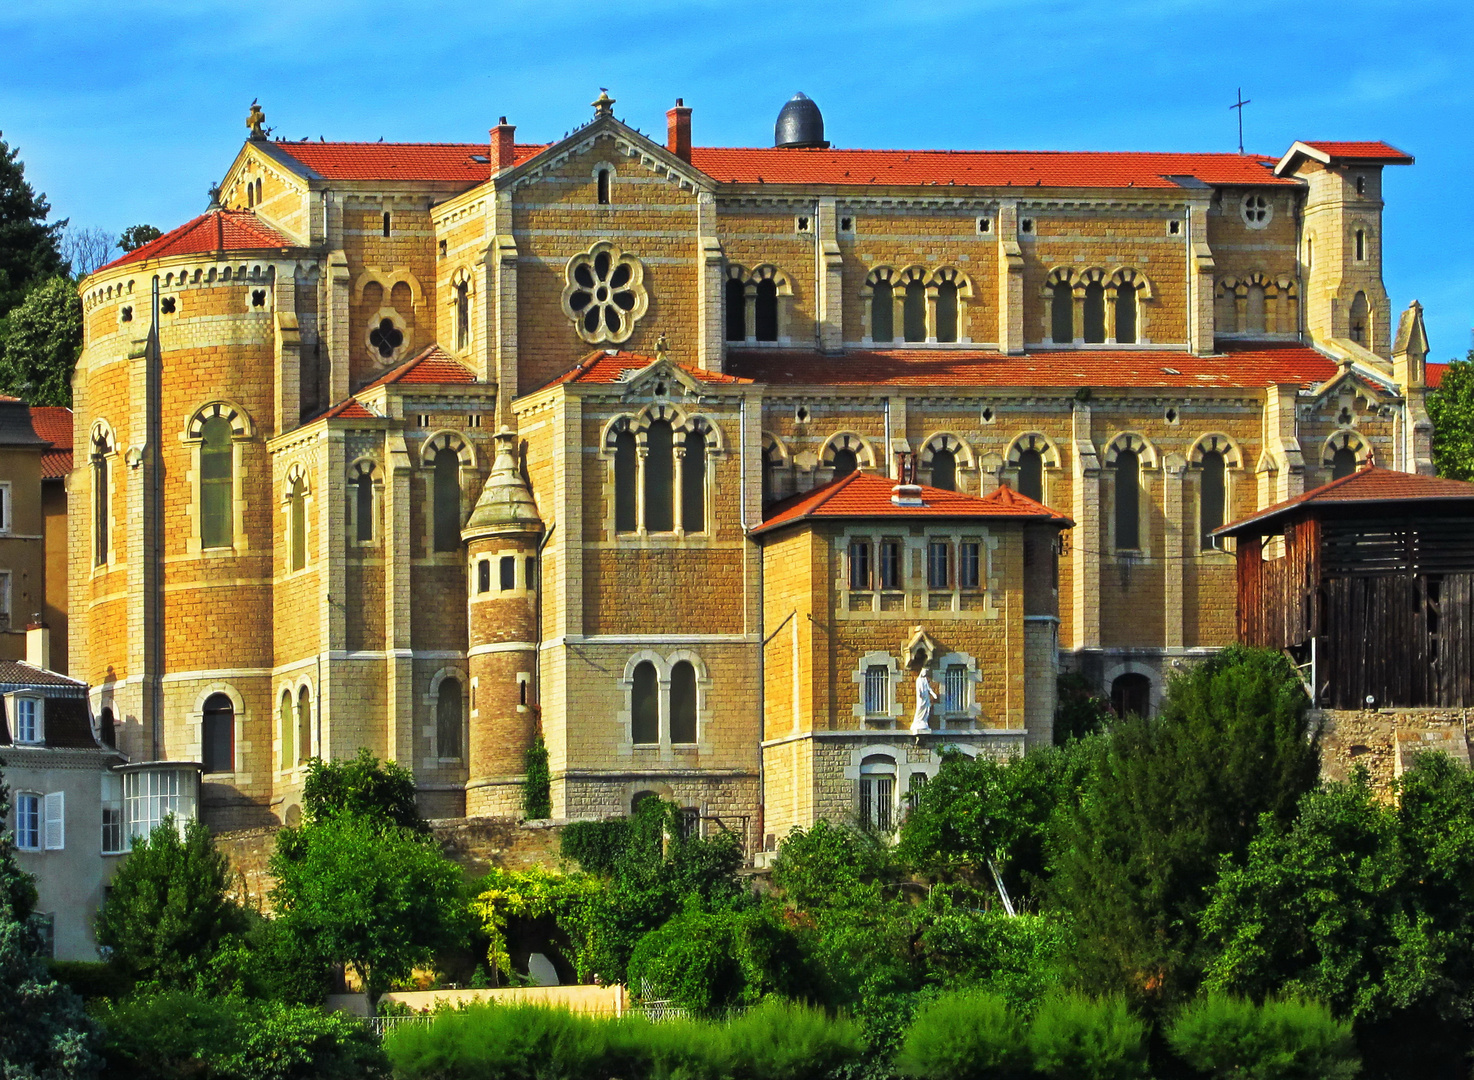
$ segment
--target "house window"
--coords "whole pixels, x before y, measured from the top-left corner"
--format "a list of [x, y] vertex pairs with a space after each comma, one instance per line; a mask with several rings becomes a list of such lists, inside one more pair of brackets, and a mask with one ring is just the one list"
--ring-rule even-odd
[[937, 283], [936, 304], [936, 341], [941, 342], [956, 342], [958, 338], [959, 308], [958, 297], [958, 287], [955, 281], [943, 281]]
[[652, 745], [659, 743], [659, 704], [658, 675], [654, 664], [648, 661], [641, 661], [633, 671], [631, 704], [632, 740], [636, 745]]
[[980, 543], [976, 541], [964, 541], [959, 546], [958, 586], [962, 589], [977, 589], [981, 584], [980, 566]]
[[[105, 434], [99, 432], [94, 438], [91, 459], [91, 468], [93, 503], [93, 553], [95, 566], [106, 565], [109, 555], [110, 495], [107, 456], [110, 450]], [[8, 499], [8, 487], [0, 495], [0, 530], [4, 530], [8, 523], [7, 508], [3, 505]]]
[[852, 540], [849, 546], [849, 586], [852, 591], [867, 591], [871, 588], [872, 572], [870, 542], [863, 540]]
[[230, 421], [218, 414], [205, 421], [201, 428], [200, 469], [200, 494], [201, 504], [200, 531], [202, 548], [227, 548], [233, 546], [233, 434]]
[[1068, 282], [1058, 282], [1053, 286], [1051, 307], [1052, 339], [1055, 343], [1071, 343], [1074, 337], [1073, 320], [1073, 290]]
[[895, 776], [895, 763], [893, 759], [879, 755], [873, 755], [864, 759], [861, 765], [859, 786], [860, 822], [863, 827], [880, 832], [889, 832], [893, 826], [893, 811]]
[[697, 740], [697, 694], [696, 673], [693, 665], [685, 660], [675, 663], [671, 671], [670, 706], [670, 739], [673, 744], [694, 744]]
[[1137, 343], [1137, 291], [1134, 285], [1123, 283], [1116, 287], [1115, 306], [1116, 321], [1115, 332], [1115, 339], [1118, 344]]
[[902, 558], [900, 542], [895, 540], [884, 540], [879, 543], [879, 573], [881, 589], [894, 590], [902, 588]]
[[284, 771], [292, 767], [296, 734], [295, 713], [291, 690], [283, 690], [280, 700], [278, 717], [280, 736], [280, 768]]
[[477, 594], [483, 594], [491, 590], [491, 564], [489, 559], [480, 559], [477, 564]]
[[905, 342], [924, 342], [926, 338], [926, 286], [919, 280], [912, 280], [906, 284], [903, 302], [903, 333]]
[[674, 527], [672, 497], [673, 475], [673, 432], [670, 422], [658, 419], [649, 425], [646, 435], [645, 477], [644, 494], [645, 529], [650, 532], [671, 532]]
[[442, 446], [436, 455], [433, 467], [433, 514], [434, 522], [433, 549], [438, 553], [458, 550], [461, 542], [460, 533], [460, 463], [458, 454], [449, 446]]
[[101, 801], [102, 807], [101, 854], [119, 854], [125, 850], [123, 811], [122, 780], [120, 776], [111, 772], [105, 772], [101, 777]]
[[288, 509], [290, 536], [289, 553], [289, 571], [295, 572], [305, 568], [307, 560], [306, 484], [299, 476], [291, 482], [288, 498]]
[[637, 456], [635, 435], [628, 431], [620, 431], [614, 441], [615, 507], [615, 532], [634, 532], [637, 528]]
[[180, 770], [171, 768], [150, 768], [123, 774], [125, 816], [124, 814], [125, 847], [131, 848], [132, 836], [149, 836], [170, 814], [176, 815], [176, 824], [181, 830], [185, 821], [195, 816], [197, 792], [183, 790]]
[[702, 431], [691, 430], [686, 433], [684, 444], [684, 455], [682, 463], [682, 528], [688, 533], [698, 533], [706, 531], [706, 499], [707, 443]]
[[871, 313], [871, 338], [874, 343], [890, 343], [894, 341], [894, 290], [890, 281], [877, 281], [872, 286]]
[[971, 683], [968, 668], [961, 664], [951, 664], [943, 672], [943, 689], [942, 712], [949, 716], [966, 716], [969, 706], [969, 691]]
[[42, 796], [31, 793], [21, 793], [15, 796], [15, 844], [18, 849], [28, 851], [39, 851], [41, 846]]
[[728, 278], [724, 286], [725, 310], [726, 340], [732, 342], [740, 342], [745, 340], [747, 335], [746, 324], [746, 285], [740, 278]]
[[1035, 449], [1025, 449], [1018, 456], [1018, 487], [1019, 493], [1038, 502], [1043, 502], [1043, 460], [1041, 452]]
[[755, 340], [774, 342], [778, 341], [778, 283], [770, 277], [757, 282], [754, 314]]
[[927, 557], [927, 573], [928, 589], [943, 590], [951, 588], [950, 543], [944, 540], [933, 540], [928, 542]]
[[1332, 480], [1338, 480], [1351, 475], [1358, 470], [1358, 461], [1355, 451], [1348, 447], [1341, 447], [1335, 451], [1332, 457]]
[[15, 742], [20, 743], [34, 744], [42, 742], [44, 737], [41, 701], [36, 697], [18, 697], [13, 699], [16, 715]]
[[456, 760], [461, 759], [462, 703], [461, 685], [456, 678], [446, 677], [439, 684], [437, 699], [437, 751], [440, 758]]
[[501, 591], [509, 591], [515, 589], [515, 556], [502, 556], [499, 561], [499, 587]]
[[1224, 456], [1215, 450], [1203, 454], [1201, 465], [1200, 502], [1200, 550], [1212, 550], [1214, 546], [1211, 533], [1225, 522], [1226, 471]]
[[863, 688], [863, 708], [867, 718], [890, 719], [893, 696], [891, 685], [891, 672], [889, 666], [882, 664], [871, 664], [865, 669]]
[[1083, 338], [1086, 343], [1102, 343], [1106, 340], [1105, 325], [1105, 288], [1098, 280], [1086, 284], [1083, 308]]
[[833, 479], [838, 480], [855, 472], [858, 468], [858, 457], [854, 450], [842, 447], [834, 450], [832, 458]]
[[44, 798], [44, 849], [49, 850], [65, 850], [65, 793], [61, 791], [47, 793]]
[[455, 337], [457, 349], [463, 350], [468, 348], [470, 332], [469, 281], [461, 281], [455, 285], [454, 305], [455, 309]]
[[1139, 455], [1133, 450], [1121, 450], [1115, 461], [1115, 546], [1117, 550], [1134, 550], [1140, 548], [1139, 527], [1139, 498], [1140, 468]]
[[312, 757], [312, 703], [310, 689], [304, 685], [299, 691], [297, 703], [297, 727], [296, 736], [298, 765], [305, 763]]
[[951, 491], [956, 491], [956, 455], [954, 451], [944, 448], [934, 451], [931, 464], [931, 486]]
[[216, 693], [207, 698], [204, 704], [202, 721], [202, 746], [203, 768], [205, 773], [229, 773], [234, 771], [235, 761], [235, 717], [233, 704], [228, 696], [222, 693]]

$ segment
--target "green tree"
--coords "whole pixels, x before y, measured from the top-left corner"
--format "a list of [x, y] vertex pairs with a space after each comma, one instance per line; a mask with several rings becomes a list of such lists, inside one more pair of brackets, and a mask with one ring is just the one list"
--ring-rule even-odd
[[309, 763], [303, 794], [304, 819], [310, 824], [338, 816], [364, 817], [421, 833], [428, 832], [428, 827], [419, 814], [416, 804], [414, 779], [410, 771], [393, 761], [379, 761], [369, 749], [363, 747], [355, 758], [339, 761], [327, 761], [314, 757]]
[[455, 941], [466, 919], [460, 869], [444, 857], [433, 839], [417, 831], [368, 816], [340, 814], [323, 817], [299, 829], [282, 829], [269, 866], [278, 883], [270, 894], [281, 926], [302, 951], [350, 966], [361, 979], [373, 1003], [394, 983], [408, 978], [415, 967], [430, 962], [436, 949]]
[[0, 323], [0, 392], [21, 397], [33, 405], [70, 406], [74, 368], [83, 344], [82, 305], [75, 286], [65, 277], [56, 277], [36, 285]]
[[135, 838], [131, 853], [112, 878], [110, 897], [97, 916], [96, 928], [98, 943], [112, 950], [112, 959], [139, 982], [169, 988], [196, 987], [208, 982], [211, 962], [227, 936], [244, 927], [241, 911], [230, 897], [231, 877], [227, 859], [215, 848], [208, 829], [198, 819], [187, 822], [182, 835], [171, 815], [147, 837]]
[[1115, 718], [1108, 700], [1100, 695], [1094, 683], [1078, 672], [1067, 672], [1060, 675], [1057, 681], [1057, 702], [1054, 721], [1054, 743], [1059, 744], [1106, 731]]
[[1474, 480], [1474, 351], [1471, 351], [1465, 361], [1451, 363], [1444, 372], [1438, 391], [1428, 393], [1427, 407], [1433, 426], [1432, 452], [1434, 466], [1439, 476], [1465, 481]]
[[1264, 813], [1283, 823], [1293, 816], [1298, 798], [1316, 782], [1320, 757], [1306, 718], [1308, 702], [1290, 661], [1271, 651], [1232, 646], [1172, 679], [1159, 717], [1126, 721], [1114, 729], [1083, 786], [1079, 805], [1062, 811], [1050, 844], [1052, 872], [1046, 890], [1055, 909], [1071, 913], [1078, 941], [1071, 958], [1087, 988], [1158, 1000], [1179, 998], [1197, 982], [1201, 961], [1197, 922], [1223, 856], [1242, 859]]
[[0, 138], [0, 317], [4, 315], [21, 302], [32, 287], [51, 278], [66, 275], [69, 270], [60, 250], [61, 235], [67, 221], [46, 224], [50, 208], [44, 195], [38, 194], [25, 179], [24, 168], [17, 151]]
[[[41, 939], [31, 920], [36, 900], [35, 882], [16, 865], [12, 832], [0, 827], [0, 1076], [17, 1080], [70, 1080], [95, 1076], [101, 1063], [90, 1051], [98, 1033], [75, 994], [52, 978], [40, 956]], [[0, 781], [0, 824], [9, 819], [9, 790]]]
[[130, 252], [162, 236], [162, 232], [156, 227], [146, 224], [137, 224], [124, 229], [118, 240], [117, 246], [125, 253]]
[[529, 820], [541, 820], [551, 817], [551, 799], [550, 794], [551, 776], [546, 745], [540, 732], [527, 750], [525, 757], [524, 802], [524, 817]]

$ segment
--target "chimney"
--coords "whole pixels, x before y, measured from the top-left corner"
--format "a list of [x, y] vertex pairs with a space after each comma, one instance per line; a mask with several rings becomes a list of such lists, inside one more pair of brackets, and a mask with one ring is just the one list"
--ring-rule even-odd
[[667, 112], [668, 128], [667, 148], [672, 153], [688, 163], [691, 161], [691, 108], [685, 107], [681, 98], [677, 98], [674, 107]]
[[495, 172], [512, 166], [515, 154], [514, 138], [515, 126], [507, 123], [507, 118], [504, 116], [499, 118], [499, 124], [491, 130], [491, 159]]
[[50, 629], [38, 618], [27, 625], [26, 632], [26, 661], [29, 665], [50, 671]]

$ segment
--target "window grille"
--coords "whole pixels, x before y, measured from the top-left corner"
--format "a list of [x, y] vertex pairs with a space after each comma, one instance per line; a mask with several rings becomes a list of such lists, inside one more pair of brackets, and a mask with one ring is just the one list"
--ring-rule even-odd
[[915, 811], [921, 800], [929, 777], [923, 773], [912, 773], [908, 782], [907, 798], [908, 810]]
[[864, 683], [864, 710], [867, 716], [880, 716], [889, 717], [892, 699], [890, 675], [890, 669], [885, 665], [871, 665], [866, 668]]
[[968, 707], [969, 672], [965, 665], [955, 664], [947, 667], [944, 673], [943, 686], [943, 713], [950, 715], [966, 715]]
[[980, 587], [981, 581], [980, 543], [976, 541], [966, 541], [960, 544], [960, 552], [958, 582], [960, 588], [967, 589], [974, 589]]
[[862, 775], [860, 779], [860, 819], [865, 827], [881, 832], [889, 832], [893, 825], [894, 775]]
[[944, 590], [951, 587], [950, 558], [950, 546], [948, 542], [935, 540], [928, 543], [928, 588], [936, 590]]

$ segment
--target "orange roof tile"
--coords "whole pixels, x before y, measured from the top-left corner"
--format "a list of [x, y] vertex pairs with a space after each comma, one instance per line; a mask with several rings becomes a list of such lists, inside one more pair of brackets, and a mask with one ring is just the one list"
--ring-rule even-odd
[[[487, 180], [493, 171], [489, 158], [491, 143], [407, 143], [305, 142], [272, 142], [270, 147], [293, 158], [320, 176], [331, 179], [346, 179], [462, 182], [472, 185]], [[514, 163], [520, 163], [542, 150], [544, 145], [516, 145]]]
[[[657, 357], [618, 350], [598, 350], [587, 355], [565, 373], [537, 388], [572, 383], [611, 384], [625, 382], [655, 362]], [[667, 357], [667, 361], [697, 380], [706, 383], [749, 383], [754, 380], [706, 370], [676, 361]]]
[[1260, 534], [1275, 531], [1271, 524], [1290, 512], [1312, 506], [1343, 506], [1355, 504], [1468, 502], [1474, 511], [1474, 484], [1369, 465], [1351, 474], [1274, 505], [1215, 530], [1214, 535]]
[[435, 385], [476, 383], [477, 379], [471, 370], [448, 354], [437, 344], [432, 344], [410, 359], [380, 376], [362, 389], [367, 390], [390, 384], [422, 384]]
[[900, 505], [893, 499], [898, 485], [894, 479], [858, 471], [773, 505], [763, 523], [750, 531], [756, 535], [817, 518], [833, 519], [892, 518], [1027, 520], [1072, 527], [1072, 520], [1004, 485], [987, 496], [980, 497], [932, 487], [913, 485], [912, 490], [920, 493], [921, 505]]
[[51, 443], [52, 448], [44, 452], [42, 458], [42, 475], [45, 480], [65, 477], [72, 470], [73, 454], [73, 414], [71, 408], [31, 406], [30, 410], [32, 426], [39, 437]]
[[340, 402], [312, 419], [314, 420], [331, 419], [383, 419], [365, 407], [356, 399], [351, 397]]
[[1183, 177], [1210, 184], [1255, 185], [1284, 185], [1296, 182], [1273, 174], [1275, 159], [1249, 155], [1201, 153], [893, 150], [693, 147], [692, 165], [721, 182], [853, 185], [1015, 186], [1137, 188], [1180, 188], [1171, 177]]
[[1425, 384], [1427, 388], [1436, 390], [1440, 387], [1443, 376], [1449, 365], [1445, 363], [1427, 362], [1425, 366]]
[[104, 270], [129, 263], [180, 255], [218, 252], [275, 249], [293, 246], [290, 240], [265, 223], [252, 211], [218, 209], [209, 211], [122, 256], [100, 269]]
[[1207, 357], [1178, 352], [1123, 350], [1061, 350], [1011, 356], [996, 352], [911, 349], [860, 351], [833, 356], [809, 351], [732, 349], [727, 365], [729, 371], [762, 383], [800, 385], [879, 385], [1009, 387], [1261, 387], [1272, 384], [1314, 385], [1333, 377], [1339, 369], [1335, 361], [1313, 349], [1299, 345], [1247, 347]]
[[1314, 141], [1304, 140], [1305, 145], [1313, 148], [1335, 159], [1378, 160], [1402, 163], [1412, 163], [1413, 157], [1382, 141]]

